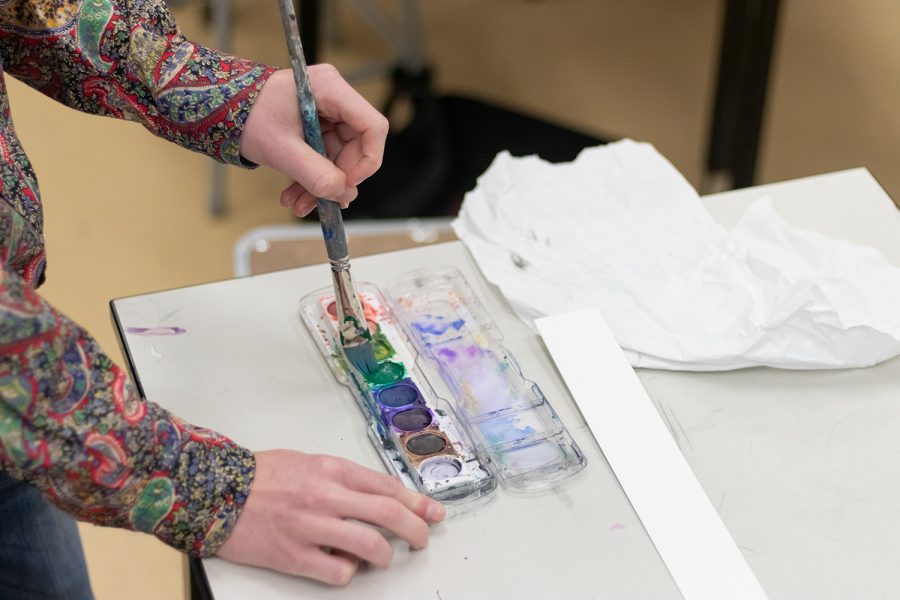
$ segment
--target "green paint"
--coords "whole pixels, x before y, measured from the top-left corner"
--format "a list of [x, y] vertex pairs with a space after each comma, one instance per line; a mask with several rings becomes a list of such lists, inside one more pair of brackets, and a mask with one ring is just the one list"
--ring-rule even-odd
[[338, 367], [341, 372], [346, 372], [349, 370], [347, 366], [346, 362], [342, 353], [334, 352], [331, 355], [332, 360], [334, 360]]
[[[360, 326], [358, 321], [353, 316], [348, 316], [344, 318], [344, 324], [345, 328], [348, 323], [352, 326], [357, 335], [367, 340], [371, 341], [372, 337], [371, 333], [368, 328], [368, 325]], [[343, 331], [346, 329], [341, 329], [341, 342], [344, 343]]]
[[143, 489], [132, 511], [132, 524], [135, 530], [152, 533], [158, 525], [171, 509], [174, 502], [174, 488], [172, 483], [168, 478], [158, 477], [151, 480]]
[[405, 376], [406, 370], [403, 364], [390, 361], [384, 361], [379, 364], [376, 370], [365, 375], [366, 381], [371, 385], [380, 386], [389, 384], [399, 380]]
[[372, 346], [376, 361], [380, 362], [385, 360], [394, 355], [396, 352], [384, 334], [380, 332], [374, 336], [372, 340]]

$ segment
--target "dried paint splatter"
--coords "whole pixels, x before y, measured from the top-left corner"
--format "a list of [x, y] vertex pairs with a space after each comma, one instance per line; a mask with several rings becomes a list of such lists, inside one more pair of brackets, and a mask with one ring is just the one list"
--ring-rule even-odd
[[186, 329], [179, 327], [155, 327], [151, 328], [141, 327], [127, 327], [126, 332], [133, 335], [152, 336], [165, 336], [180, 335], [186, 333]]

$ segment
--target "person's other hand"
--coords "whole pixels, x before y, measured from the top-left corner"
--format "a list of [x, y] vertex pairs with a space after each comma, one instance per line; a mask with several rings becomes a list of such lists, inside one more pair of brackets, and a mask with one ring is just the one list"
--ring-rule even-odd
[[281, 193], [281, 205], [292, 209], [297, 216], [304, 216], [315, 208], [317, 197], [335, 200], [345, 209], [357, 195], [357, 186], [381, 166], [388, 127], [388, 120], [351, 87], [331, 65], [321, 64], [308, 67], [308, 75], [317, 105], [328, 161], [304, 142], [292, 70], [279, 70], [271, 75], [256, 99], [241, 135], [240, 150], [242, 156], [248, 160], [277, 170], [295, 182]]
[[446, 513], [440, 503], [406, 488], [398, 479], [334, 456], [311, 455], [285, 450], [256, 452], [256, 475], [244, 508], [230, 536], [217, 554], [226, 560], [268, 568], [290, 574], [312, 578], [333, 585], [345, 585], [354, 576], [362, 560], [379, 567], [388, 567], [393, 555], [393, 548], [378, 527], [402, 538], [414, 549], [425, 548], [428, 538], [428, 524], [441, 521]]

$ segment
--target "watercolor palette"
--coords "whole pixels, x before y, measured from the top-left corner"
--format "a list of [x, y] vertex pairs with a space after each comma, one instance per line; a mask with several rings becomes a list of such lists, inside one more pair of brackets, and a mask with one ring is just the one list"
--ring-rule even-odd
[[437, 396], [416, 363], [416, 353], [402, 329], [394, 320], [380, 292], [373, 286], [364, 283], [358, 289], [369, 327], [378, 367], [374, 372], [364, 375], [348, 365], [340, 348], [332, 288], [316, 291], [300, 300], [303, 320], [337, 379], [350, 389], [367, 420], [369, 436], [385, 464], [410, 487], [443, 502], [451, 513], [460, 512], [488, 499], [497, 484], [496, 476], [486, 468], [465, 428], [458, 425], [460, 421], [451, 405]]
[[489, 457], [489, 468], [498, 475], [503, 486], [512, 491], [539, 491], [553, 486], [581, 470], [586, 464], [586, 459], [537, 385], [526, 379], [512, 356], [502, 345], [502, 338], [482, 305], [459, 271], [451, 268], [421, 270], [409, 273], [387, 286], [392, 309], [416, 348], [446, 384], [455, 400], [455, 405], [480, 453]]

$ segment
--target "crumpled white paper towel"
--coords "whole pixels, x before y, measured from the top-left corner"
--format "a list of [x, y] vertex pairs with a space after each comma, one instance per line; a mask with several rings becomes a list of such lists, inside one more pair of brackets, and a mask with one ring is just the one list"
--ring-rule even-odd
[[725, 370], [755, 366], [807, 369], [869, 366], [900, 353], [900, 272], [877, 251], [792, 227], [783, 220], [764, 196], [750, 207], [730, 233], [717, 224], [701, 203], [696, 192], [674, 167], [650, 145], [628, 140], [585, 150], [572, 163], [550, 164], [536, 157], [516, 158], [501, 152], [467, 196], [453, 227], [488, 279], [497, 285], [520, 317], [531, 327], [535, 318], [598, 305], [633, 366], [681, 370]]

